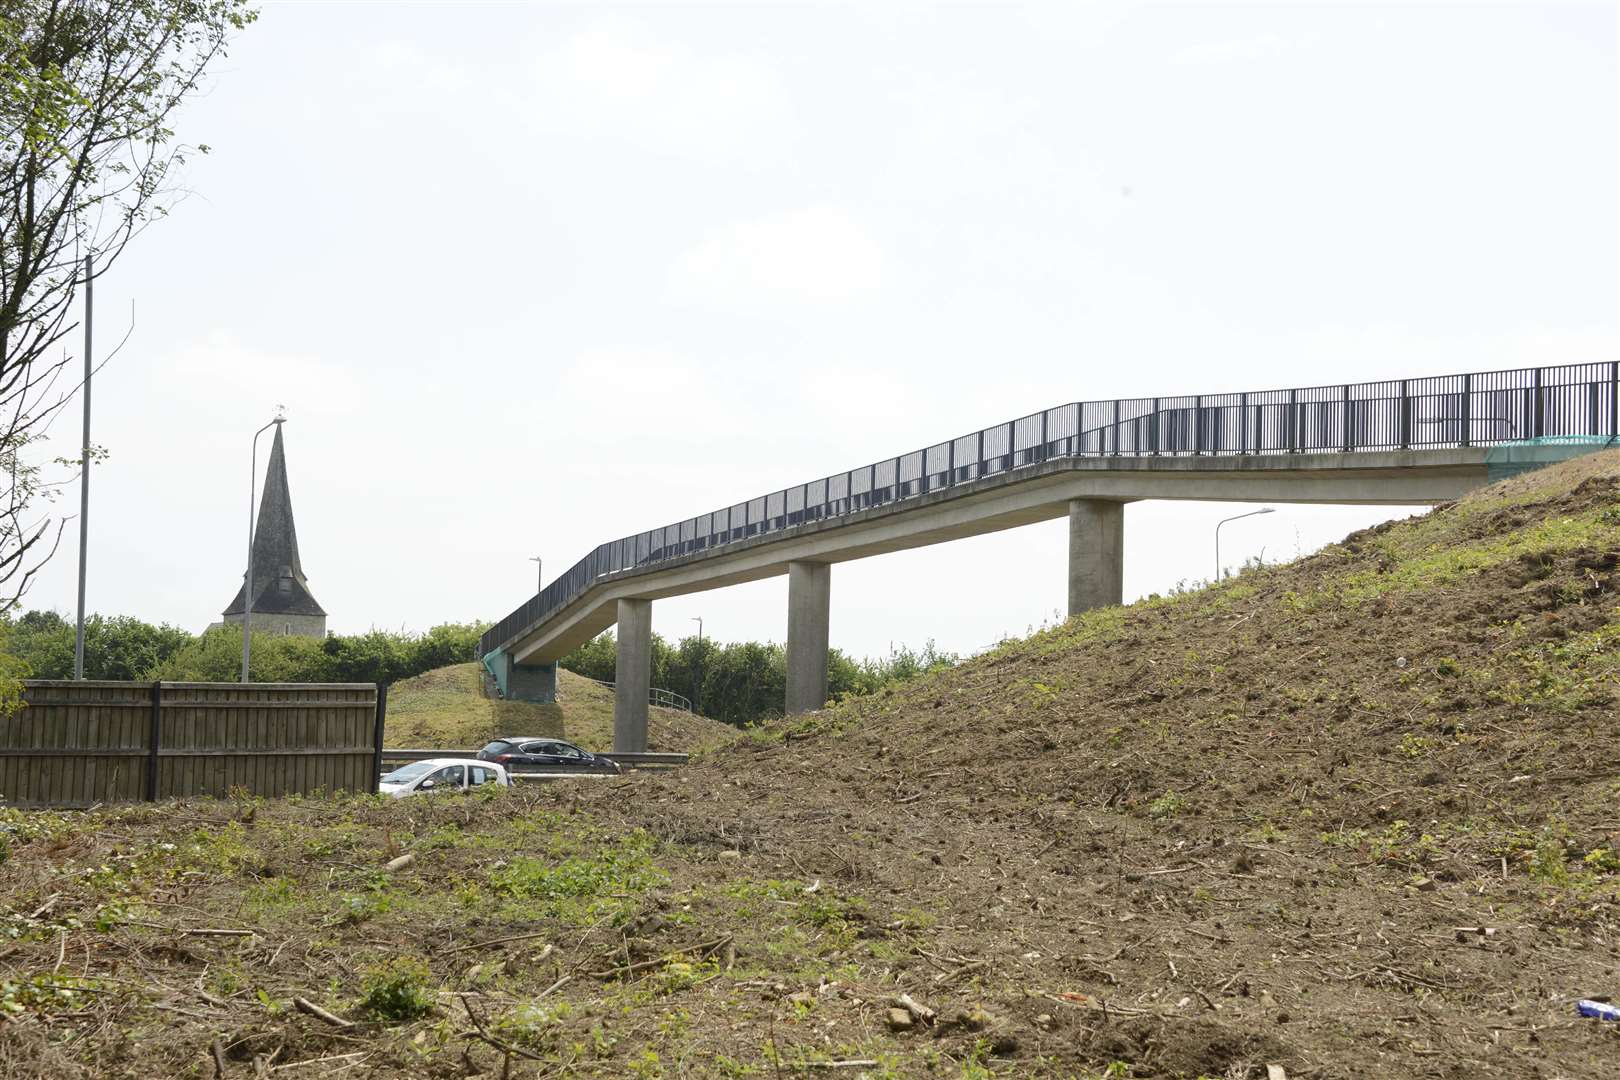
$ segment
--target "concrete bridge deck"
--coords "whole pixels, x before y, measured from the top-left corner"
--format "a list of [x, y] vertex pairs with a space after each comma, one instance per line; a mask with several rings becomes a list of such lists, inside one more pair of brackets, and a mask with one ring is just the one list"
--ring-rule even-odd
[[[1333, 504], [1428, 505], [1453, 499], [1486, 481], [1485, 450], [1476, 448], [1378, 453], [1292, 455], [1284, 457], [1059, 458], [828, 520], [821, 520], [600, 577], [585, 594], [508, 641], [503, 648], [519, 666], [553, 662], [615, 624], [617, 600], [661, 599], [787, 574], [792, 562], [836, 563], [988, 533], [1068, 516], [1072, 501], [1103, 501], [1117, 505], [1146, 499]], [[1118, 595], [1097, 597], [1101, 603], [1119, 603]], [[1083, 601], [1080, 610], [1099, 605]]]
[[[1567, 436], [1574, 443], [1620, 435], [1620, 364], [1607, 363], [1261, 393], [1078, 403], [1053, 409], [602, 546], [484, 635], [481, 650], [508, 696], [548, 701], [554, 693], [556, 660], [616, 623], [619, 627], [615, 750], [644, 751], [652, 600], [785, 574], [789, 577], [787, 712], [818, 708], [825, 701], [831, 564], [1064, 517], [1070, 518], [1069, 614], [1121, 602], [1124, 503], [1148, 499], [1424, 506], [1452, 499], [1488, 481], [1493, 448]], [[1587, 448], [1541, 448], [1556, 459]]]

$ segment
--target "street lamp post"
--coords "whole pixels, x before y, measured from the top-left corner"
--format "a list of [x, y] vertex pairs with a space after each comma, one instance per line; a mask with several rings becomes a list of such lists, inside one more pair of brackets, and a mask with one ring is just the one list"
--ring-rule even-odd
[[243, 593], [244, 598], [241, 683], [249, 683], [251, 606], [254, 599], [252, 592], [253, 582], [253, 555], [256, 506], [256, 451], [258, 437], [271, 427], [278, 427], [285, 422], [284, 410], [279, 406], [274, 419], [256, 431], [253, 437], [250, 461], [250, 492], [247, 569]]
[[89, 487], [91, 456], [91, 392], [93, 369], [92, 359], [93, 273], [92, 257], [87, 254], [84, 261], [85, 307], [85, 341], [83, 395], [83, 439], [81, 459], [81, 503], [74, 675], [75, 680], [84, 680], [85, 648], [85, 615], [88, 527]]
[[1215, 530], [1215, 551], [1216, 571], [1215, 580], [1217, 584], [1221, 579], [1222, 569], [1220, 555], [1220, 527], [1229, 522], [1249, 517], [1273, 513], [1273, 508], [1267, 507], [1257, 510], [1223, 519], [1217, 523]]
[[537, 593], [543, 590], [543, 572], [542, 557], [538, 556], [533, 556], [527, 561], [534, 561], [537, 565]]
[[693, 669], [693, 688], [692, 703], [693, 711], [697, 712], [699, 708], [699, 695], [701, 684], [699, 673], [699, 666], [702, 662], [703, 624], [703, 617], [693, 617], [692, 620], [698, 623], [698, 633], [697, 637], [698, 647], [695, 658], [696, 662]]

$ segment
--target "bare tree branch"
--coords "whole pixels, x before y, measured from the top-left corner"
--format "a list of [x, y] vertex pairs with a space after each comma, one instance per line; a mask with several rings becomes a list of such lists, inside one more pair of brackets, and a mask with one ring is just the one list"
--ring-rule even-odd
[[[42, 544], [54, 521], [40, 510], [68, 480], [31, 458], [28, 448], [40, 441], [79, 385], [58, 389], [68, 356], [49, 356], [77, 326], [71, 318], [86, 256], [93, 255], [96, 277], [113, 264], [135, 236], [164, 214], [177, 195], [171, 179], [191, 148], [174, 142], [170, 122], [176, 110], [198, 91], [211, 61], [224, 53], [229, 37], [257, 18], [245, 0], [0, 0], [0, 617], [11, 610], [60, 542], [64, 521], [57, 521], [49, 551]], [[79, 462], [57, 462], [58, 468], [77, 469]]]

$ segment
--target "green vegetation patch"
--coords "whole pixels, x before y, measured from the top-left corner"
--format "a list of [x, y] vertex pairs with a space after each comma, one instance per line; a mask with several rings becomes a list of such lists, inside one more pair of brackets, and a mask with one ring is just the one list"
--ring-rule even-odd
[[639, 829], [618, 839], [613, 845], [556, 859], [519, 855], [489, 874], [488, 885], [492, 893], [512, 901], [524, 914], [556, 918], [575, 923], [586, 923], [611, 915], [615, 923], [635, 908], [635, 897], [667, 881], [669, 876], [652, 862], [653, 838]]
[[[1609, 507], [1598, 507], [1576, 515], [1538, 520], [1522, 528], [1489, 535], [1460, 544], [1443, 533], [1415, 551], [1409, 534], [1398, 532], [1379, 537], [1373, 545], [1374, 554], [1382, 557], [1378, 566], [1349, 573], [1336, 583], [1338, 597], [1351, 607], [1384, 595], [1427, 591], [1521, 560], [1528, 566], [1583, 549], [1604, 549], [1620, 545], [1620, 525]], [[1442, 524], [1446, 518], [1437, 515], [1435, 521]], [[1430, 532], [1441, 531], [1431, 526]]]

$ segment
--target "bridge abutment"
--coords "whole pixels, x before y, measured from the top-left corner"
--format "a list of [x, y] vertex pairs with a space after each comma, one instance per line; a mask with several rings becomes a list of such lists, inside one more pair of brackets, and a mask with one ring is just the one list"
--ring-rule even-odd
[[617, 605], [616, 658], [613, 751], [625, 753], [641, 753], [647, 751], [651, 658], [651, 601], [644, 599], [619, 599]]
[[1122, 604], [1123, 588], [1123, 502], [1092, 499], [1072, 499], [1069, 504], [1068, 614], [1071, 618], [1089, 610]]
[[506, 699], [541, 704], [549, 704], [556, 702], [557, 666], [555, 662], [535, 665], [522, 665], [514, 663], [509, 655], [502, 653], [499, 661], [505, 668], [499, 681]]
[[788, 565], [789, 586], [786, 667], [786, 713], [790, 715], [823, 708], [828, 698], [828, 661], [830, 606], [830, 563], [795, 561]]

